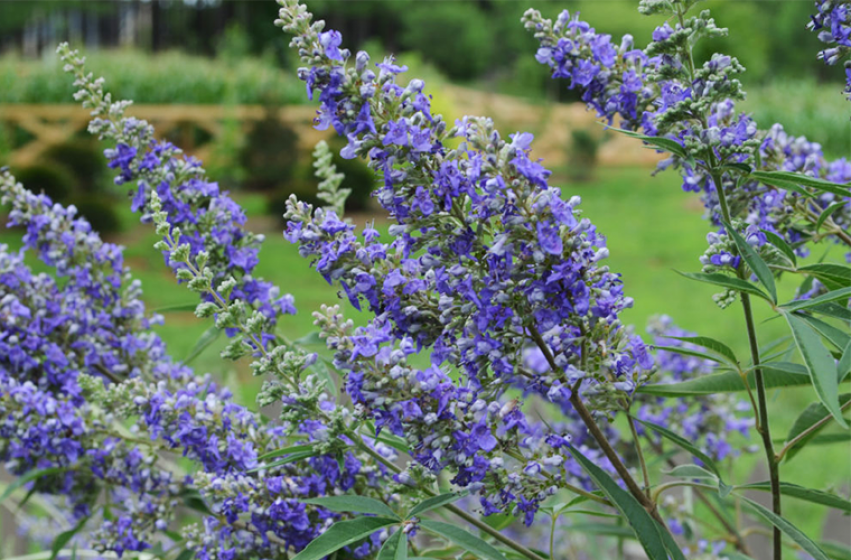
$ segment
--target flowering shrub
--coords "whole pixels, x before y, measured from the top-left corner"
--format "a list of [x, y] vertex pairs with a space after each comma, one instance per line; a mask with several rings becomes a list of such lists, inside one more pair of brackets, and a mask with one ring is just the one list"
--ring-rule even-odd
[[[740, 359], [726, 343], [683, 330], [665, 316], [652, 320], [650, 346], [619, 318], [632, 304], [618, 273], [607, 267], [607, 239], [581, 212], [580, 197], [563, 198], [544, 165], [530, 156], [532, 134], [518, 132], [503, 138], [489, 118], [467, 116], [450, 125], [434, 112], [423, 80], [400, 81], [407, 68], [344, 49], [341, 37], [294, 0], [280, 0], [279, 25], [293, 37], [308, 95], [320, 102], [315, 124], [347, 139], [342, 157], [366, 159], [381, 181], [375, 197], [392, 220], [388, 238], [370, 225], [360, 231], [341, 214], [347, 196], [326, 144], [316, 146], [321, 208], [290, 198], [285, 236], [368, 322], [357, 329], [338, 306], [322, 306], [314, 321], [332, 356], [314, 354], [277, 333], [277, 323], [296, 311], [293, 298], [255, 274], [262, 237], [246, 230], [244, 211], [175, 146], [155, 139], [153, 127], [128, 115], [129, 101], [115, 101], [67, 44], [58, 49], [84, 106], [93, 112], [89, 130], [103, 141], [117, 185], [131, 184], [131, 207], [161, 237], [155, 246], [178, 281], [199, 295], [195, 313], [231, 338], [221, 357], [246, 360], [264, 381], [255, 412], [234, 403], [228, 389], [171, 357], [152, 327], [163, 319], [144, 310], [140, 285], [123, 263], [121, 247], [104, 242], [76, 212], [30, 192], [3, 170], [0, 188], [12, 225], [24, 228], [23, 250], [0, 247], [0, 454], [14, 478], [0, 500], [17, 495], [28, 511], [50, 513], [23, 524], [57, 556], [94, 555], [174, 559], [337, 558], [477, 557], [489, 560], [585, 557], [599, 545], [620, 558], [629, 539], [650, 559], [743, 558], [759, 553], [735, 510], [771, 527], [773, 558], [792, 546], [819, 560], [845, 557], [841, 546], [809, 537], [782, 516], [786, 497], [850, 512], [851, 502], [838, 495], [781, 481], [779, 466], [834, 422], [847, 429], [848, 396], [839, 392], [851, 369], [851, 337], [848, 332], [851, 267], [835, 262], [798, 264], [819, 241], [851, 247], [851, 163], [825, 160], [818, 145], [787, 135], [779, 124], [765, 131], [735, 109], [743, 67], [732, 57], [717, 54], [700, 66], [691, 54], [696, 41], [723, 34], [706, 12], [687, 17], [693, 1], [643, 0], [641, 11], [672, 15], [643, 50], [628, 36], [618, 45], [566, 11], [554, 23], [531, 9], [522, 22], [541, 44], [536, 56], [610, 124], [669, 156], [659, 167], [679, 170], [685, 191], [700, 191], [712, 229], [700, 272], [682, 275], [723, 289], [714, 299], [723, 308], [740, 302], [751, 356]], [[771, 434], [766, 390], [812, 384], [818, 400], [800, 414], [784, 442]], [[725, 464], [752, 449], [738, 434], [760, 438], [768, 482], [730, 480]], [[787, 322], [793, 335], [766, 347], [758, 345], [752, 305], [763, 301]], [[793, 300], [781, 304], [776, 286], [781, 276], [804, 279]], [[568, 513], [619, 521], [587, 523], [574, 539]], [[50, 272], [34, 273], [23, 258], [32, 252]], [[749, 490], [771, 492], [771, 509], [750, 498]], [[693, 496], [703, 504], [698, 516], [688, 504]], [[334, 394], [338, 375], [345, 397]]]

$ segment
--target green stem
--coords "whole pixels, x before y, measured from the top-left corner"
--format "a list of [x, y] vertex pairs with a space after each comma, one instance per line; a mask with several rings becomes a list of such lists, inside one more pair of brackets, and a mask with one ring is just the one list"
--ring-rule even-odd
[[[829, 422], [833, 417], [833, 416], [829, 414], [824, 417], [794, 438], [785, 444], [783, 448], [776, 454], [776, 461], [779, 463], [790, 449], [803, 439], [820, 428], [825, 424]], [[851, 406], [851, 399], [840, 407], [840, 410], [844, 410], [850, 406]]]
[[[772, 498], [772, 511], [780, 517], [782, 511], [781, 504], [779, 469], [779, 463], [776, 458], [770, 433], [765, 383], [763, 371], [760, 365], [760, 355], [753, 313], [749, 294], [741, 291], [740, 296], [744, 315], [753, 367], [759, 409], [758, 414], [758, 430], [762, 438], [769, 474]], [[731, 217], [723, 187], [722, 174], [717, 168], [717, 162], [714, 154], [710, 149], [708, 170], [712, 178], [718, 198], [722, 216], [727, 223], [732, 225]], [[782, 535], [779, 528], [773, 527], [773, 560], [782, 560]], [[744, 280], [744, 263], [738, 269], [738, 276]]]

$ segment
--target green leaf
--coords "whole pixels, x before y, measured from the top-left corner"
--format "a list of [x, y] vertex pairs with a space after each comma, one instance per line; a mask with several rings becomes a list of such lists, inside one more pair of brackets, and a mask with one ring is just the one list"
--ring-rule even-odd
[[605, 523], [578, 523], [574, 524], [566, 525], [560, 528], [569, 531], [575, 531], [588, 534], [619, 537], [622, 538], [636, 539], [636, 534], [628, 527], [621, 525], [616, 525]]
[[831, 560], [851, 560], [851, 549], [849, 549], [847, 544], [840, 543], [832, 541], [822, 541], [819, 545]]
[[835, 263], [817, 263], [797, 268], [799, 271], [812, 276], [818, 279], [830, 289], [839, 289], [851, 285], [851, 267]]
[[707, 455], [684, 438], [664, 427], [649, 422], [636, 419], [640, 424], [664, 437], [679, 447], [698, 459], [711, 471], [720, 479], [721, 475], [713, 459]]
[[377, 556], [376, 560], [406, 560], [408, 547], [407, 534], [400, 529], [393, 533], [382, 546]]
[[[84, 526], [88, 521], [90, 517], [84, 517], [77, 525], [70, 529], [59, 534], [54, 540], [51, 547], [51, 554], [48, 560], [54, 560], [59, 554], [65, 546]], [[76, 546], [75, 548], [75, 556], [76, 554]]]
[[409, 446], [408, 446], [406, 441], [402, 438], [393, 434], [388, 433], [384, 431], [376, 435], [373, 427], [366, 435], [368, 437], [385, 444], [403, 453], [408, 454], [412, 453]]
[[451, 492], [428, 498], [415, 506], [407, 513], [406, 519], [452, 503], [458, 500], [464, 496], [467, 492]]
[[829, 217], [837, 210], [843, 207], [846, 203], [846, 201], [838, 201], [840, 202], [835, 202], [827, 207], [820, 215], [815, 225], [815, 232], [817, 233], [820, 228]]
[[506, 560], [501, 552], [480, 538], [457, 526], [432, 520], [422, 520], [419, 525], [424, 529], [445, 538], [461, 547], [480, 558], [487, 560]]
[[727, 361], [720, 357], [703, 352], [675, 346], [653, 345], [656, 350], [664, 351], [684, 355], [696, 357], [712, 361], [718, 363], [728, 363]]
[[842, 355], [837, 365], [838, 380], [841, 381], [851, 372], [851, 340], [849, 340], [843, 351]]
[[[780, 482], [780, 491], [782, 495], [797, 498], [802, 500], [827, 506], [847, 513], [851, 513], [851, 501], [836, 495], [821, 491], [804, 487], [786, 482]], [[771, 491], [770, 481], [765, 481], [741, 485], [737, 485], [735, 489], [747, 489], [758, 490], [767, 492]]]
[[[821, 402], [816, 402], [810, 404], [796, 419], [786, 437], [786, 442], [790, 442], [810, 428], [822, 420], [830, 414]], [[828, 425], [826, 424], [812, 432], [803, 438], [786, 452], [785, 460], [789, 461], [821, 431]], [[850, 394], [844, 394], [839, 397], [840, 405], [843, 405], [849, 400]]]
[[800, 317], [806, 321], [818, 332], [840, 350], [843, 350], [851, 341], [851, 336], [830, 324], [809, 315], [800, 315]]
[[768, 291], [771, 296], [771, 300], [776, 303], [777, 299], [776, 287], [773, 274], [767, 264], [754, 249], [731, 224], [724, 222], [727, 233], [731, 235], [735, 242], [740, 254], [757, 277], [760, 282]]
[[569, 450], [571, 454], [588, 474], [595, 484], [601, 489], [630, 525], [650, 560], [668, 560], [668, 553], [657, 524], [644, 507], [628, 492], [622, 489], [606, 472], [586, 458], [581, 452], [574, 447], [570, 447]]
[[222, 331], [214, 326], [209, 328], [202, 334], [189, 354], [184, 358], [183, 363], [187, 365], [191, 363], [195, 359], [207, 348], [214, 342], [217, 340]]
[[181, 312], [194, 312], [198, 306], [198, 302], [194, 303], [182, 304], [176, 305], [163, 307], [155, 309], [151, 312], [156, 313]]
[[303, 444], [291, 446], [272, 451], [258, 457], [257, 461], [263, 461], [285, 455], [295, 453], [302, 453], [313, 450], [315, 446], [315, 442], [310, 444]]
[[313, 331], [300, 338], [293, 341], [293, 345], [300, 346], [318, 345], [325, 346], [325, 341], [321, 337], [319, 331]]
[[847, 322], [851, 322], [851, 310], [835, 303], [824, 303], [810, 308], [810, 311], [838, 319]]
[[[666, 397], [679, 397], [720, 393], [739, 392], [747, 390], [739, 373], [735, 372], [726, 372], [715, 374], [706, 375], [678, 383], [644, 385], [638, 388], [636, 392]], [[810, 377], [805, 367], [798, 364], [786, 362], [769, 362], [761, 365], [764, 374], [765, 388], [793, 387], [810, 384]], [[755, 387], [755, 377], [753, 372], [749, 372], [747, 376], [749, 387]]]
[[838, 390], [838, 382], [835, 363], [831, 355], [822, 343], [820, 336], [803, 320], [791, 313], [784, 313], [798, 347], [803, 357], [811, 378], [813, 386], [821, 401], [841, 426], [848, 429], [848, 424], [842, 416], [839, 405]]
[[401, 519], [394, 511], [381, 501], [368, 497], [351, 494], [347, 495], [331, 496], [300, 500], [302, 503], [316, 505], [335, 512], [372, 514]]
[[319, 560], [339, 550], [348, 545], [366, 538], [382, 528], [399, 523], [399, 520], [379, 517], [361, 517], [354, 519], [335, 523], [325, 532], [312, 541], [291, 560]]
[[177, 556], [175, 560], [190, 560], [195, 557], [195, 551], [191, 549], [188, 549], [184, 550]]
[[745, 497], [741, 497], [757, 514], [778, 528], [795, 542], [816, 560], [828, 560], [828, 556], [808, 537], [787, 520], [777, 515], [770, 510], [758, 503]]
[[508, 514], [501, 514], [497, 513], [482, 518], [482, 521], [497, 531], [501, 531], [516, 521], [517, 519], [514, 515]]
[[851, 287], [834, 290], [811, 299], [794, 301], [780, 305], [780, 307], [789, 312], [799, 311], [843, 298], [848, 299], [851, 295]]
[[0, 495], [0, 503], [1, 503], [16, 491], [27, 483], [42, 477], [60, 473], [70, 469], [66, 467], [50, 467], [48, 468], [31, 470], [23, 474], [8, 485], [2, 495]]
[[768, 242], [779, 250], [790, 262], [793, 266], [797, 266], [797, 259], [794, 251], [783, 238], [772, 232], [767, 230], [761, 230], [766, 236]]
[[649, 136], [632, 131], [611, 127], [606, 128], [623, 134], [630, 137], [635, 138], [652, 145], [659, 149], [669, 152], [683, 158], [688, 158], [685, 148], [681, 144], [674, 140], [669, 138]]
[[317, 456], [320, 453], [315, 449], [299, 453], [294, 453], [283, 459], [274, 462], [268, 465], [256, 467], [245, 472], [249, 473], [257, 472], [263, 470], [269, 470], [288, 464]]
[[738, 360], [731, 348], [725, 344], [712, 338], [704, 336], [684, 337], [679, 337], [669, 336], [664, 338], [670, 338], [698, 345], [713, 351], [727, 358], [732, 365], [738, 365]]
[[664, 474], [677, 477], [699, 479], [709, 479], [718, 480], [718, 476], [715, 474], [697, 465], [691, 464], [682, 464], [684, 465], [679, 465], [668, 471]]
[[206, 515], [213, 515], [213, 514], [206, 504], [198, 491], [190, 488], [186, 488], [178, 495], [183, 498], [184, 505], [190, 509]]
[[795, 173], [783, 171], [754, 171], [751, 176], [767, 184], [784, 183], [775, 185], [783, 188], [787, 188], [783, 185], [791, 184], [800, 185], [839, 195], [843, 197], [847, 197], [851, 196], [847, 186], [817, 178]]
[[719, 286], [730, 290], [752, 294], [768, 301], [772, 301], [770, 297], [757, 287], [749, 282], [722, 274], [718, 273], [688, 273], [676, 271], [681, 275], [687, 278]]

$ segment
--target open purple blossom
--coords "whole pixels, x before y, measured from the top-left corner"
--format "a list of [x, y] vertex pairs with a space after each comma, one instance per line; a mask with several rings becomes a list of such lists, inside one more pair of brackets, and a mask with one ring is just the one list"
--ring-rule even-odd
[[[745, 223], [780, 235], [803, 256], [809, 251], [803, 246], [811, 223], [828, 207], [837, 202], [846, 202], [832, 214], [828, 237], [838, 240], [851, 224], [851, 197], [822, 191], [812, 198], [801, 197], [800, 189], [790, 190], [749, 178], [739, 181], [735, 166], [746, 165], [749, 170], [798, 172], [837, 183], [847, 183], [851, 177], [851, 164], [843, 158], [832, 162], [826, 159], [820, 145], [787, 134], [779, 124], [761, 132], [751, 117], [736, 111], [734, 101], [743, 95], [735, 75], [744, 69], [734, 58], [717, 54], [698, 68], [682, 53], [684, 37], [718, 36], [724, 33], [711, 19], [691, 18], [685, 25], [665, 23], [653, 33], [653, 42], [643, 50], [634, 48], [632, 36], [627, 35], [616, 48], [610, 35], [598, 34], [590, 25], [564, 11], [554, 23], [533, 9], [524, 15], [524, 24], [541, 43], [535, 59], [553, 69], [552, 78], [566, 80], [567, 87], [581, 92], [583, 100], [611, 125], [617, 120], [622, 128], [675, 141], [679, 146], [678, 153], [660, 163], [660, 170], [671, 166], [679, 168], [685, 192], [700, 192], [710, 220], [719, 227], [722, 212], [719, 205], [716, 182], [721, 181], [730, 206]], [[721, 165], [731, 166], [714, 176], [707, 170]], [[845, 3], [821, 2], [822, 6], [840, 4], [839, 12], [845, 13]], [[589, 64], [596, 69], [591, 77]]]
[[828, 65], [834, 65], [841, 60], [845, 59], [846, 96], [851, 96], [851, 68], [847, 59], [848, 55], [851, 51], [851, 3], [843, 0], [816, 0], [815, 4], [817, 13], [811, 16], [811, 20], [808, 24], [808, 28], [817, 34], [820, 41], [826, 45], [825, 49], [818, 53], [818, 58]]

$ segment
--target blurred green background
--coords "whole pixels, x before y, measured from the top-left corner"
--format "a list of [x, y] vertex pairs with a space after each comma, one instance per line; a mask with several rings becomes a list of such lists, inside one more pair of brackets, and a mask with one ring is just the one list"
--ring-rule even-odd
[[[295, 296], [300, 313], [283, 321], [282, 332], [297, 338], [311, 329], [311, 311], [337, 300], [336, 290], [322, 282], [281, 235], [283, 202], [291, 192], [310, 200], [316, 188], [308, 155], [317, 135], [303, 118], [279, 118], [279, 114], [311, 115], [303, 84], [294, 77], [295, 61], [287, 46], [288, 39], [272, 25], [277, 5], [269, 1], [5, 1], [0, 2], [0, 164], [9, 163], [24, 185], [76, 206], [110, 239], [126, 246], [127, 263], [143, 284], [149, 306], [155, 310], [192, 302], [193, 295], [177, 284], [152, 247], [156, 237], [129, 212], [124, 190], [113, 187], [99, 144], [79, 128], [25, 158], [21, 156], [38, 137], [31, 119], [53, 127], [69, 126], [67, 120], [43, 117], [40, 108], [73, 103], [73, 88], [52, 51], [61, 39], [86, 51], [91, 71], [103, 75], [117, 98], [133, 98], [138, 105], [198, 105], [223, 115], [212, 128], [190, 118], [169, 123], [163, 135], [205, 158], [212, 177], [225, 185], [246, 208], [251, 229], [268, 234], [258, 272]], [[374, 60], [392, 51], [411, 68], [410, 76], [425, 77], [437, 110], [454, 119], [470, 111], [494, 117], [505, 135], [528, 123], [538, 137], [534, 152], [545, 154], [566, 196], [581, 195], [583, 211], [609, 238], [611, 268], [622, 273], [627, 292], [636, 304], [624, 317], [641, 334], [650, 315], [667, 313], [685, 328], [724, 340], [742, 355], [746, 349], [738, 307], [722, 311], [710, 301], [714, 290], [682, 280], [673, 270], [698, 271], [708, 229], [699, 200], [682, 192], [674, 172], [651, 176], [656, 158], [644, 149], [625, 150], [575, 103], [577, 98], [534, 60], [536, 42], [520, 25], [521, 14], [531, 5], [554, 19], [563, 8], [578, 12], [600, 31], [619, 37], [628, 32], [643, 46], [662, 19], [639, 16], [634, 0], [559, 1], [307, 0], [309, 7], [343, 33], [346, 47], [370, 50]], [[738, 57], [749, 70], [742, 78], [749, 96], [741, 108], [752, 113], [762, 129], [781, 121], [789, 132], [819, 142], [832, 158], [851, 154], [851, 106], [842, 98], [842, 68], [828, 68], [815, 59], [821, 43], [805, 27], [812, 9], [812, 1], [704, 1], [720, 26], [730, 27], [730, 37], [702, 44], [701, 58], [719, 50]], [[846, 488], [851, 471], [851, 453], [841, 447], [809, 449], [783, 471], [790, 481], [810, 486]], [[358, 226], [372, 219], [384, 231], [388, 221], [368, 197], [375, 180], [364, 164], [336, 159], [354, 192], [348, 208]], [[227, 364], [216, 355], [225, 343], [221, 339], [195, 359], [194, 367], [228, 378], [244, 403], [251, 404], [258, 385], [245, 363]], [[187, 356], [208, 325], [186, 312], [165, 312], [166, 324], [159, 329], [175, 357]], [[784, 435], [799, 411], [815, 398], [811, 388], [771, 394], [775, 434]], [[789, 516], [811, 534], [818, 535], [825, 515], [821, 509], [796, 503]], [[760, 341], [767, 342], [785, 332], [780, 321], [760, 325]], [[761, 457], [757, 454], [736, 462], [737, 477], [746, 478]], [[1, 230], [0, 242], [19, 247], [21, 232]], [[841, 259], [840, 251], [824, 246], [810, 258]], [[243, 107], [262, 108], [262, 117], [240, 118]], [[796, 285], [780, 281], [787, 297]], [[346, 304], [348, 313], [365, 320]]]

